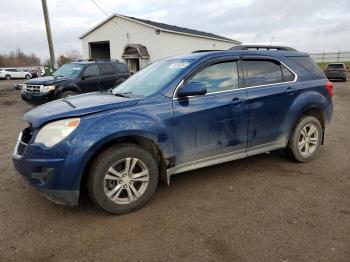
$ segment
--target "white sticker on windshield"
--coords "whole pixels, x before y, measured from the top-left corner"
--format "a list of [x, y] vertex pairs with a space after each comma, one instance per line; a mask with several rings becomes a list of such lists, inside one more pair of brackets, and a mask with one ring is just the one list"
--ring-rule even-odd
[[169, 68], [181, 69], [185, 68], [190, 64], [185, 62], [183, 63], [174, 63], [169, 66]]
[[82, 68], [78, 67], [73, 67], [73, 70], [80, 70]]

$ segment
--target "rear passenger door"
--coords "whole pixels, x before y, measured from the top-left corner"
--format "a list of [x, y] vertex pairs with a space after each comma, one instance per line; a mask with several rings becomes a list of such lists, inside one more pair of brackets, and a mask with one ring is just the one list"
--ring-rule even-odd
[[114, 66], [110, 63], [101, 63], [103, 64], [99, 64], [100, 74], [100, 82], [101, 82], [100, 86], [100, 90], [107, 90], [114, 87], [115, 86], [116, 76], [116, 71]]
[[296, 84], [296, 75], [289, 69], [278, 61], [270, 58], [264, 58], [244, 57], [243, 61], [245, 89], [247, 93], [249, 117], [248, 134], [247, 151], [248, 155], [252, 151], [268, 149], [272, 150], [281, 147], [285, 145], [288, 131], [285, 121], [289, 108], [295, 97], [297, 92]]

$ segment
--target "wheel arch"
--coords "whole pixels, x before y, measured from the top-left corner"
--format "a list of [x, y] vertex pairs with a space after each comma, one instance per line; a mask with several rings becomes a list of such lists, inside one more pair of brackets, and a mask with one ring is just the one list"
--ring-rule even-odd
[[78, 86], [74, 85], [70, 85], [66, 86], [62, 86], [57, 89], [55, 93], [55, 97], [58, 98], [59, 98], [59, 97], [63, 92], [68, 91], [73, 91], [79, 94], [82, 94], [82, 91]]
[[163, 182], [166, 182], [166, 174], [167, 162], [162, 151], [157, 143], [151, 139], [147, 137], [140, 135], [126, 135], [124, 136], [116, 137], [102, 143], [96, 147], [91, 155], [89, 156], [81, 174], [80, 181], [80, 190], [86, 191], [86, 185], [88, 172], [92, 164], [99, 154], [108, 148], [122, 143], [131, 143], [137, 145], [141, 147], [152, 154], [157, 162], [159, 167], [160, 180]]
[[302, 110], [300, 112], [294, 120], [289, 131], [288, 138], [288, 142], [290, 138], [293, 132], [293, 131], [298, 123], [299, 120], [304, 116], [310, 116], [314, 117], [320, 122], [322, 129], [322, 139], [321, 144], [325, 143], [324, 142], [325, 120], [325, 116], [323, 110], [319, 107], [315, 105], [312, 105], [312, 106], [305, 108]]

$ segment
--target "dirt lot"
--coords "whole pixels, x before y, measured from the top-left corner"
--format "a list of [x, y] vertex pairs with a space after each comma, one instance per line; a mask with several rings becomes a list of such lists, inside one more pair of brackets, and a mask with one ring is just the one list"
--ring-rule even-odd
[[261, 155], [174, 176], [171, 188], [161, 185], [152, 201], [142, 210], [123, 216], [112, 216], [96, 209], [86, 198], [78, 208], [61, 207], [48, 201], [17, 177], [11, 162], [11, 155], [18, 133], [25, 125], [21, 115], [31, 108], [20, 100], [17, 92], [9, 90], [14, 81], [0, 81], [0, 251], [0, 261], [204, 261], [350, 261], [350, 83], [335, 83], [334, 118], [326, 133], [326, 142], [316, 160], [306, 164], [293, 163], [277, 152]]

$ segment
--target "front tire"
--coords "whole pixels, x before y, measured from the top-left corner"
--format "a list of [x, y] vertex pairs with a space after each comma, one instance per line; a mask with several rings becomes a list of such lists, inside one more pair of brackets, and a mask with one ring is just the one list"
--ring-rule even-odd
[[30, 75], [26, 74], [28, 75], [25, 75], [25, 79], [30, 79], [31, 78]]
[[315, 157], [319, 150], [319, 148], [322, 142], [323, 132], [322, 126], [317, 118], [310, 116], [303, 116], [298, 122], [290, 138], [288, 146], [289, 152], [293, 159], [297, 161], [302, 163], [310, 161]]
[[155, 192], [158, 182], [159, 173], [157, 164], [151, 153], [136, 145], [123, 143], [112, 147], [102, 152], [95, 160], [92, 165], [88, 175], [87, 186], [90, 197], [95, 205], [107, 212], [115, 214], [123, 214], [131, 212], [144, 206], [151, 198]]
[[60, 94], [59, 98], [64, 98], [72, 96], [78, 95], [76, 92], [72, 91], [68, 90], [70, 91], [65, 91]]

